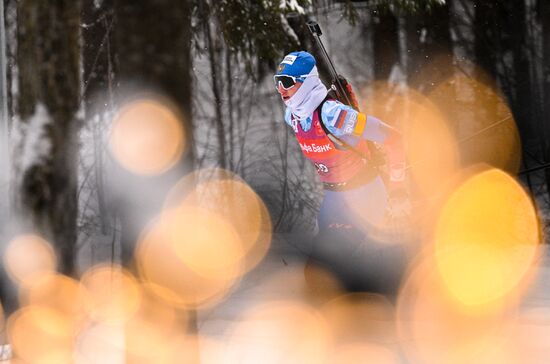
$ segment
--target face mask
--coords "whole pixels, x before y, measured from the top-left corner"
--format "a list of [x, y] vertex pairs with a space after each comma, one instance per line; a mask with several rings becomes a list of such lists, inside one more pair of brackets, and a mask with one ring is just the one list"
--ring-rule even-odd
[[298, 119], [304, 119], [311, 115], [327, 95], [328, 91], [319, 78], [317, 72], [317, 68], [314, 67], [301, 86], [291, 98], [285, 101], [285, 104]]

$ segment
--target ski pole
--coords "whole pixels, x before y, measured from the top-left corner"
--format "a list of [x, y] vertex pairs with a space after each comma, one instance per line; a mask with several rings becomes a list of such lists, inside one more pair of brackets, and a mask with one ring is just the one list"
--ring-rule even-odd
[[317, 43], [322, 52], [326, 62], [329, 66], [331, 74], [334, 79], [337, 85], [336, 87], [333, 83], [332, 87], [337, 93], [345, 98], [347, 105], [353, 105], [346, 91], [339, 78], [339, 76], [320, 38], [322, 34], [321, 28], [317, 22], [313, 20], [307, 22], [308, 28], [316, 40]]

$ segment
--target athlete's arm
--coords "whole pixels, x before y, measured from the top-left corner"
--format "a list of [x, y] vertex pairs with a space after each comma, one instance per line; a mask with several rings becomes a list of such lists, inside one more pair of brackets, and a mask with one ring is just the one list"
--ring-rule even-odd
[[375, 141], [382, 145], [386, 154], [389, 170], [390, 181], [395, 182], [403, 182], [405, 179], [405, 168], [406, 160], [403, 139], [401, 134], [398, 130], [387, 124], [372, 116], [362, 116], [366, 114], [359, 113], [358, 120], [365, 119], [365, 125], [361, 135], [365, 139]]
[[348, 106], [336, 101], [327, 101], [323, 107], [322, 112], [323, 116], [322, 118], [328, 130], [336, 136], [343, 139], [350, 144], [354, 145], [358, 142], [360, 138], [381, 144], [386, 153], [390, 176], [390, 181], [395, 182], [402, 182], [405, 178], [405, 155], [401, 133], [391, 126], [372, 116], [359, 112]]

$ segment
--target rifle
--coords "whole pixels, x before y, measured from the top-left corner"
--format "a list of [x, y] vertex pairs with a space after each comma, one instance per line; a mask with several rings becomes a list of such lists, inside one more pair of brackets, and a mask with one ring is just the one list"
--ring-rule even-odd
[[[354, 96], [351, 86], [344, 77], [338, 74], [331, 59], [330, 58], [320, 38], [322, 34], [321, 28], [317, 22], [313, 20], [309, 20], [307, 25], [322, 52], [326, 63], [328, 64], [332, 79], [331, 89], [336, 93], [337, 99], [350, 106], [354, 109], [359, 112], [359, 106], [357, 101]], [[361, 152], [354, 147], [329, 132], [321, 121], [321, 125], [327, 136], [334, 144], [349, 150], [359, 155], [365, 160], [370, 160], [371, 167], [380, 168], [385, 165], [386, 162], [384, 154], [379, 146], [372, 142], [367, 140], [365, 141], [369, 150], [370, 157], [367, 157]]]
[[[350, 85], [345, 78], [338, 74], [320, 38], [322, 34], [319, 24], [312, 20], [307, 22], [308, 27], [315, 39], [324, 57], [326, 64], [328, 64], [332, 79], [331, 89], [335, 91], [338, 100], [352, 107], [358, 112], [360, 112], [358, 104]], [[386, 182], [388, 179], [387, 163], [385, 154], [377, 143], [365, 139], [369, 152], [368, 158], [360, 151], [346, 142], [330, 133], [321, 120], [321, 125], [327, 136], [332, 142], [353, 152], [361, 156], [364, 160], [368, 160], [370, 166], [376, 169]], [[389, 215], [393, 218], [400, 215], [404, 216], [403, 213], [410, 214], [410, 202], [408, 198], [408, 192], [404, 191], [405, 195], [401, 192], [401, 197], [390, 199], [390, 203], [388, 209]]]
[[308, 28], [314, 37], [324, 57], [326, 64], [328, 64], [332, 79], [331, 89], [335, 91], [337, 99], [352, 107], [357, 111], [360, 111], [357, 102], [353, 96], [352, 91], [348, 87], [349, 85], [346, 79], [337, 73], [333, 63], [328, 54], [320, 38], [322, 34], [321, 28], [317, 22], [313, 20], [307, 22]]

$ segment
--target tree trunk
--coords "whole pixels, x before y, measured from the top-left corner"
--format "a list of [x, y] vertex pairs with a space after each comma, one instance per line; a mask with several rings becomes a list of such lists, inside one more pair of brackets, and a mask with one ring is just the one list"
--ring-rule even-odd
[[18, 3], [18, 63], [20, 91], [17, 102], [22, 138], [17, 148], [21, 151], [33, 151], [24, 155], [18, 155], [16, 194], [21, 196], [17, 206], [18, 211], [36, 231], [49, 239], [57, 250], [60, 261], [60, 271], [66, 274], [75, 274], [74, 258], [77, 235], [76, 226], [77, 207], [76, 188], [77, 123], [76, 116], [79, 105], [79, 61], [80, 1], [68, 0], [51, 3], [23, 0]]
[[225, 116], [223, 112], [223, 88], [222, 83], [223, 79], [222, 50], [222, 46], [218, 35], [219, 31], [211, 31], [216, 28], [216, 24], [209, 21], [203, 14], [204, 30], [206, 41], [206, 46], [208, 54], [210, 67], [212, 87], [212, 91], [214, 98], [215, 119], [214, 121], [218, 144], [218, 166], [223, 169], [227, 168], [228, 162], [226, 137]]
[[392, 13], [386, 12], [377, 14], [374, 20], [374, 46], [375, 62], [374, 69], [375, 79], [387, 79], [391, 73], [393, 66], [399, 62], [398, 47], [394, 46], [398, 44], [397, 23], [397, 19]]
[[[543, 84], [542, 88], [543, 92], [542, 101], [542, 114], [539, 125], [543, 133], [544, 145], [543, 160], [546, 164], [550, 159], [550, 142], [549, 138], [550, 122], [549, 117], [550, 119], [550, 5], [547, 0], [538, 0], [538, 6], [539, 14], [541, 18], [543, 43], [542, 46], [543, 51], [542, 58], [542, 63], [543, 67], [542, 72], [542, 80]], [[544, 171], [547, 193], [550, 193], [550, 169], [546, 168]]]
[[474, 23], [473, 22], [475, 36], [474, 49], [476, 65], [489, 75], [492, 79], [496, 78], [496, 60], [499, 56], [499, 37], [501, 37], [499, 29], [502, 25], [497, 13], [500, 9], [498, 3], [489, 2], [481, 0], [474, 1], [475, 10]]
[[[447, 56], [452, 53], [450, 28], [449, 2], [447, 1], [444, 5], [436, 7], [429, 12], [421, 14], [421, 16], [413, 15], [406, 16], [407, 42], [407, 50], [408, 55], [407, 66], [407, 72], [408, 84], [413, 87], [424, 90], [432, 84], [439, 84], [441, 80], [450, 77], [453, 67], [451, 57]], [[435, 69], [430, 67], [430, 73], [425, 72], [426, 65], [434, 61], [435, 56], [440, 65]], [[446, 63], [442, 63], [444, 59]]]
[[[4, 46], [4, 50], [6, 54], [6, 69], [3, 70], [6, 76], [6, 82], [7, 92], [3, 101], [7, 107], [7, 111], [5, 114], [5, 119], [0, 121], [2, 125], [0, 145], [2, 162], [0, 162], [0, 166], [5, 174], [3, 178], [4, 188], [1, 197], [3, 201], [0, 204], [4, 209], [0, 218], [0, 238], [7, 240], [9, 232], [9, 221], [12, 216], [11, 210], [13, 201], [12, 186], [10, 182], [11, 178], [12, 161], [10, 152], [11, 142], [9, 136], [9, 131], [11, 127], [11, 120], [13, 116], [13, 101], [14, 95], [11, 93], [15, 66], [15, 54], [14, 56], [17, 29], [16, 26], [16, 5], [14, 1], [4, 1], [3, 11], [0, 15], [3, 23], [6, 36]], [[17, 298], [17, 290], [13, 281], [9, 277], [3, 265], [0, 269], [0, 299], [6, 317], [15, 311], [18, 305]], [[0, 344], [6, 343], [5, 330], [4, 334], [0, 334]]]
[[[449, 19], [453, 59], [454, 64], [453, 71], [459, 74], [463, 73], [470, 77], [474, 76], [475, 68], [472, 63], [475, 58], [474, 46], [476, 37], [474, 31], [475, 9], [475, 5], [472, 0], [453, 0], [449, 2]], [[452, 88], [454, 103], [456, 114], [454, 120], [475, 120], [475, 111], [471, 106], [474, 100], [474, 91], [471, 83], [465, 82], [455, 82]], [[470, 135], [471, 130], [467, 130], [473, 123], [469, 122], [465, 123], [455, 122], [451, 126], [452, 130], [459, 139]]]
[[475, 14], [475, 7], [472, 0], [450, 0], [448, 5], [449, 9], [449, 17], [450, 31], [452, 43], [452, 49], [454, 58], [460, 63], [464, 60], [470, 60], [474, 59], [475, 55], [473, 48], [475, 41], [475, 36], [473, 30], [473, 25]]
[[191, 132], [192, 63], [191, 58], [191, 6], [189, 1], [174, 2], [167, 0], [150, 1], [141, 3], [137, 7], [134, 0], [120, 0], [115, 2], [115, 12], [116, 16], [115, 37], [118, 63], [116, 73], [119, 99], [131, 99], [139, 94], [153, 92], [167, 98], [175, 105], [184, 116], [183, 124], [187, 137], [188, 153], [178, 166], [159, 176], [151, 177], [142, 177], [126, 174], [126, 178], [130, 184], [127, 192], [134, 191], [134, 186], [145, 193], [137, 197], [133, 192], [121, 197], [122, 201], [119, 205], [122, 230], [122, 259], [125, 264], [130, 264], [133, 259], [133, 248], [141, 230], [159, 211], [162, 206], [164, 195], [190, 165], [193, 157], [190, 152]]
[[6, 55], [7, 44], [6, 40], [4, 3], [2, 1], [0, 4], [0, 90], [0, 234], [4, 233], [4, 225], [9, 216], [9, 145], [8, 132], [9, 128], [8, 107], [8, 85], [6, 77], [7, 72]]
[[407, 19], [406, 15], [402, 12], [398, 11], [396, 15], [397, 25], [397, 46], [398, 62], [399, 68], [402, 73], [401, 79], [399, 81], [403, 83], [403, 84], [407, 84], [408, 67], [409, 59], [408, 51], [410, 42], [409, 42], [407, 29], [410, 25], [412, 19]]
[[[134, 247], [140, 234], [153, 217], [158, 215], [163, 206], [166, 195], [174, 184], [192, 167], [193, 155], [191, 120], [192, 110], [192, 70], [191, 47], [192, 43], [191, 24], [192, 1], [188, 0], [179, 1], [161, 0], [140, 2], [138, 6], [134, 0], [115, 0], [115, 9], [116, 22], [115, 31], [115, 39], [118, 63], [116, 73], [118, 99], [133, 99], [136, 95], [151, 93], [159, 94], [173, 104], [183, 116], [182, 122], [185, 130], [187, 153], [176, 166], [158, 176], [137, 176], [124, 171], [121, 172], [125, 182], [122, 193], [116, 201], [121, 227], [122, 263], [134, 271]], [[191, 332], [196, 332], [196, 317], [192, 312], [187, 326]]]
[[142, 87], [150, 91], [157, 91], [172, 99], [185, 115], [186, 120], [190, 120], [192, 100], [191, 21], [191, 2], [187, 0], [175, 3], [168, 0], [162, 0], [143, 2], [137, 6], [135, 1], [129, 0], [115, 1], [117, 24], [115, 33], [119, 67], [117, 77], [123, 91], [128, 86], [135, 86]]
[[512, 105], [520, 131], [526, 141], [528, 136], [533, 135], [534, 130], [531, 124], [532, 117], [530, 89], [531, 91], [530, 78], [530, 66], [526, 51], [526, 43], [527, 39], [526, 32], [526, 11], [524, 1], [519, 1], [511, 5], [509, 11], [514, 15], [509, 15], [509, 19], [513, 57], [514, 76], [516, 97], [515, 98], [515, 105]]

